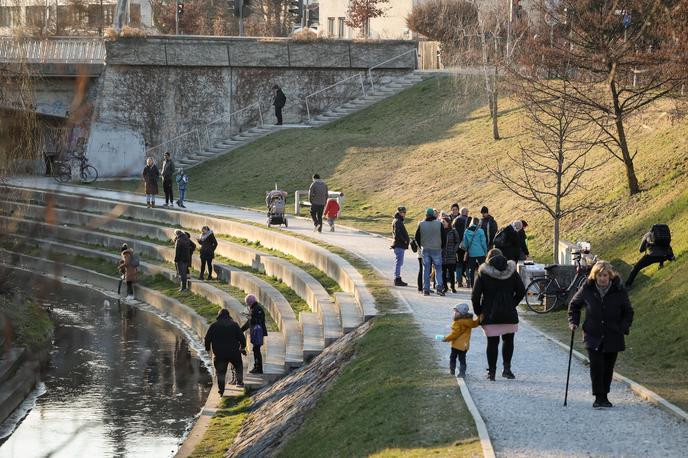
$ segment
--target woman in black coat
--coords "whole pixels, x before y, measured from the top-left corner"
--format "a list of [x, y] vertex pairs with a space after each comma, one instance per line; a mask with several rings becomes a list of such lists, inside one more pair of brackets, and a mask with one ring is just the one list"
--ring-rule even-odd
[[572, 331], [576, 330], [580, 322], [581, 310], [585, 308], [585, 320], [583, 324], [583, 340], [589, 356], [592, 391], [595, 398], [593, 408], [612, 407], [607, 397], [609, 392], [618, 352], [625, 350], [624, 334], [628, 336], [633, 319], [633, 310], [626, 291], [621, 285], [620, 277], [611, 264], [605, 261], [598, 261], [593, 267], [585, 284], [577, 292], [569, 304], [569, 326]]
[[514, 338], [518, 328], [518, 314], [516, 308], [525, 295], [525, 288], [522, 280], [516, 271], [516, 265], [514, 261], [508, 260], [504, 257], [499, 249], [491, 249], [487, 256], [486, 262], [481, 265], [472, 292], [472, 302], [474, 311], [480, 318], [480, 323], [487, 338], [488, 379], [494, 382], [500, 337], [502, 341], [503, 377], [514, 380], [515, 376], [511, 370], [511, 362], [514, 349]]
[[254, 360], [254, 366], [250, 373], [259, 374], [263, 374], [261, 347], [263, 344], [264, 337], [268, 335], [265, 319], [265, 313], [262, 307], [258, 302], [256, 297], [252, 294], [245, 296], [245, 302], [250, 311], [250, 315], [248, 320], [241, 328], [242, 331], [250, 330], [250, 334]]
[[212, 264], [212, 260], [214, 257], [214, 253], [218, 245], [217, 241], [212, 230], [211, 231], [207, 225], [202, 228], [202, 234], [198, 239], [200, 246], [200, 252], [201, 266], [199, 279], [202, 280], [205, 272], [205, 268], [207, 265], [208, 273], [207, 280], [211, 280], [213, 271]]

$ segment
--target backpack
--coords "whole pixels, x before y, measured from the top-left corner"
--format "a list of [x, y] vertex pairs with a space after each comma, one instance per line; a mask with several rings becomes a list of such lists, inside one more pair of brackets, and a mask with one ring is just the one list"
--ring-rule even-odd
[[656, 224], [652, 226], [652, 227], [648, 237], [648, 241], [650, 245], [667, 248], [671, 245], [671, 235], [669, 226], [665, 224]]
[[506, 245], [507, 239], [506, 229], [501, 229], [495, 236], [493, 242], [494, 246], [501, 249], [502, 248]]
[[250, 335], [251, 344], [254, 345], [263, 345], [264, 335], [262, 326], [259, 324], [257, 324], [252, 327]]
[[129, 263], [130, 267], [135, 267], [135, 268], [139, 267], [140, 263], [140, 260], [138, 256], [133, 253], [132, 253], [130, 258], [130, 262]]

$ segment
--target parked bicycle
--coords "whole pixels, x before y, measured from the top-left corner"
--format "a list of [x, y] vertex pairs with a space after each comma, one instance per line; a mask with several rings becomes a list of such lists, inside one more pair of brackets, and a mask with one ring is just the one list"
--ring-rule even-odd
[[83, 155], [72, 155], [64, 159], [55, 161], [53, 167], [53, 176], [58, 183], [66, 183], [72, 180], [72, 163], [77, 162], [79, 169], [79, 177], [82, 183], [92, 183], [96, 181], [98, 177], [98, 172], [96, 168], [88, 163], [88, 159]]
[[559, 266], [555, 265], [545, 266], [546, 273], [546, 277], [536, 277], [530, 282], [526, 290], [526, 303], [529, 309], [536, 313], [543, 314], [554, 310], [559, 300], [565, 300], [571, 291], [577, 291], [585, 282], [589, 273], [597, 258], [593, 256], [591, 264], [583, 261], [583, 254], [588, 254], [590, 251], [576, 251], [572, 252], [576, 267], [576, 274], [570, 283], [566, 286], [561, 285], [552, 271]]

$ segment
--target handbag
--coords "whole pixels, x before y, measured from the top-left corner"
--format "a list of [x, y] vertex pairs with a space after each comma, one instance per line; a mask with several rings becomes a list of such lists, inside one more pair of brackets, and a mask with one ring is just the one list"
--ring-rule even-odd
[[414, 238], [412, 238], [409, 243], [411, 249], [415, 254], [418, 250], [418, 245]]

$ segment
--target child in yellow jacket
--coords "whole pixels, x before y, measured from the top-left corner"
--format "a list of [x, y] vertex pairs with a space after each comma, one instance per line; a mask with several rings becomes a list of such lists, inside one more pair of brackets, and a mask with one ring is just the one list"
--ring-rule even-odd
[[465, 302], [454, 306], [454, 314], [452, 326], [452, 332], [443, 339], [444, 342], [451, 342], [450, 365], [450, 373], [455, 376], [456, 363], [457, 355], [460, 363], [460, 367], [458, 377], [464, 377], [466, 370], [466, 354], [469, 348], [472, 329], [479, 326], [479, 321], [469, 310], [469, 306]]

